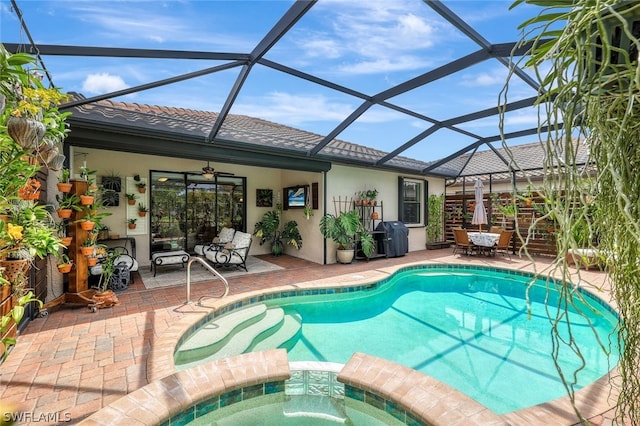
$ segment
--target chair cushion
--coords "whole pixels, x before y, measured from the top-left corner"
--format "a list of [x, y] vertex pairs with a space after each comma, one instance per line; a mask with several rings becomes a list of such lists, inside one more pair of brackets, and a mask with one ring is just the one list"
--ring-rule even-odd
[[233, 228], [231, 228], [223, 227], [220, 231], [217, 237], [220, 243], [224, 243], [232, 241], [236, 232]]

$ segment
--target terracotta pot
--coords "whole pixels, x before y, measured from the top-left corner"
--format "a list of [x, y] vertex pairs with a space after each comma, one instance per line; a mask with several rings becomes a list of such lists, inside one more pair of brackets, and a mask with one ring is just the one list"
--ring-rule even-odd
[[95, 246], [82, 246], [81, 249], [81, 253], [85, 256], [89, 256], [93, 255], [95, 248]]
[[68, 237], [62, 237], [61, 240], [62, 245], [63, 245], [66, 247], [68, 247], [71, 243], [73, 239], [74, 238], [70, 236]]
[[373, 220], [377, 220], [379, 219], [379, 215], [377, 211], [376, 213], [375, 211], [371, 213], [371, 219]]
[[144, 193], [146, 192], [146, 188], [138, 188], [138, 192], [140, 193]]
[[135, 199], [133, 200], [128, 200], [128, 205], [135, 205], [136, 202]]
[[63, 273], [68, 273], [71, 271], [72, 265], [72, 264], [68, 263], [70, 264], [59, 264], [57, 265], [59, 272]]
[[134, 229], [136, 228], [136, 224], [128, 224], [128, 229]]
[[94, 228], [95, 224], [95, 222], [91, 221], [82, 221], [84, 222], [80, 222], [80, 225], [83, 230], [88, 231], [92, 230]]
[[35, 149], [38, 143], [44, 136], [46, 129], [43, 123], [36, 120], [12, 116], [7, 121], [7, 132], [15, 142], [19, 145], [26, 151], [30, 152]]
[[57, 185], [58, 191], [63, 193], [67, 193], [71, 191], [72, 185], [71, 183], [58, 182]]
[[139, 217], [144, 217], [146, 216], [146, 212], [138, 212]]
[[90, 267], [95, 266], [97, 263], [98, 258], [94, 256], [91, 256], [87, 258], [87, 265]]
[[95, 197], [90, 195], [80, 195], [81, 204], [84, 205], [90, 205], [94, 203]]
[[72, 209], [59, 209], [56, 211], [59, 218], [63, 219], [67, 219], [71, 217], [72, 213]]

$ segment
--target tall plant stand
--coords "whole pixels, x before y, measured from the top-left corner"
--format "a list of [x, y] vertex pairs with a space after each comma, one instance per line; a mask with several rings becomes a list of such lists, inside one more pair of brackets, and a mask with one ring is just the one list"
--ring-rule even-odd
[[[94, 312], [96, 311], [96, 302], [93, 298], [97, 291], [93, 289], [89, 289], [88, 282], [88, 268], [86, 256], [81, 254], [81, 250], [82, 242], [88, 238], [89, 232], [82, 229], [78, 220], [84, 217], [84, 211], [75, 211], [67, 229], [68, 235], [73, 237], [71, 245], [67, 248], [69, 258], [74, 261], [74, 267], [69, 274], [65, 275], [64, 293], [60, 296], [44, 304], [39, 314], [43, 317], [48, 316], [48, 309], [65, 304], [76, 304], [85, 305]], [[84, 194], [89, 186], [87, 180], [79, 180], [71, 179], [72, 186], [71, 193], [78, 195]]]

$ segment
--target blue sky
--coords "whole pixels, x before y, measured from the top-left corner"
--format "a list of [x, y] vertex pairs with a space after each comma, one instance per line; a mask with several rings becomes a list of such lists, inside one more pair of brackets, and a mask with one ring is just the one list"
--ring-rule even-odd
[[[373, 95], [479, 49], [476, 45], [419, 0], [321, 0], [266, 54], [265, 58], [367, 94]], [[249, 53], [294, 2], [292, 1], [216, 1], [124, 1], [16, 0], [36, 44], [48, 44]], [[258, 65], [252, 70], [231, 110], [231, 114], [246, 114], [324, 135], [328, 133], [361, 104], [361, 100]], [[222, 64], [214, 61], [129, 59], [44, 56], [44, 62], [57, 87], [90, 97]], [[507, 69], [495, 60], [489, 60], [388, 101], [440, 120], [495, 106], [507, 76]], [[238, 75], [239, 67], [207, 76], [118, 98], [122, 101], [219, 111]], [[390, 152], [430, 126], [426, 123], [383, 107], [372, 107], [337, 138]], [[492, 43], [510, 42], [519, 39], [517, 26], [538, 11], [528, 5], [509, 12], [510, 1], [444, 0], [443, 4], [467, 22], [484, 38]], [[449, 130], [440, 131], [401, 154], [425, 161], [439, 159], [476, 140]], [[8, 0], [0, 0], [0, 37], [3, 42], [29, 43]], [[508, 114], [507, 130], [535, 127], [538, 120], [533, 108]], [[498, 118], [494, 117], [458, 126], [481, 136], [498, 134]], [[534, 96], [534, 90], [519, 81], [509, 88], [509, 101]], [[533, 142], [535, 136], [513, 142]]]

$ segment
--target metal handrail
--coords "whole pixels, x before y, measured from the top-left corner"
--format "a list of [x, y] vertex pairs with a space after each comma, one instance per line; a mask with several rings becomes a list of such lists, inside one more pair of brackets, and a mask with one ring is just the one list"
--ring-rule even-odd
[[[225, 287], [225, 291], [221, 298], [227, 296], [229, 292], [229, 285], [227, 280], [217, 271], [209, 264], [203, 259], [199, 257], [191, 257], [187, 264], [186, 294], [186, 300], [185, 304], [191, 303], [190, 297], [191, 289], [191, 265], [196, 261], [200, 262], [204, 266], [211, 272], [215, 275], [224, 283]], [[201, 297], [197, 304], [200, 304]], [[207, 297], [206, 295], [202, 297]], [[209, 297], [214, 297], [213, 295]]]

